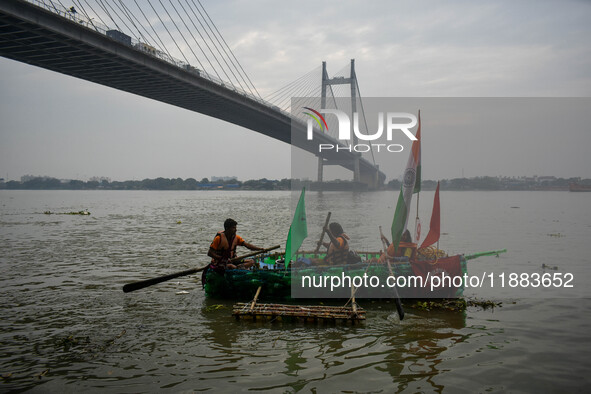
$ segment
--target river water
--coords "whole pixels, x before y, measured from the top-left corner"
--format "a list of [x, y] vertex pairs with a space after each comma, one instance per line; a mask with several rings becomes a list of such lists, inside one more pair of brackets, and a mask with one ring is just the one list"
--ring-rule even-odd
[[[440, 247], [450, 253], [470, 253], [507, 248], [508, 252], [497, 257], [483, 257], [469, 261], [468, 272], [573, 273], [575, 288], [483, 289], [466, 289], [466, 296], [503, 303], [494, 309], [470, 307], [464, 312], [425, 311], [405, 305], [406, 318], [399, 322], [392, 302], [358, 301], [367, 311], [367, 321], [358, 325], [236, 321], [231, 316], [232, 301], [206, 299], [195, 274], [126, 294], [120, 290], [124, 284], [204, 265], [207, 247], [227, 216], [238, 220], [238, 233], [256, 246], [284, 245], [294, 206], [290, 192], [202, 191], [0, 191], [0, 391], [61, 392], [189, 392], [205, 390], [287, 392], [558, 392], [589, 389], [591, 309], [588, 290], [591, 225], [591, 193], [547, 192], [441, 192], [442, 234]], [[304, 245], [313, 247], [329, 209], [351, 237], [351, 247], [360, 250], [380, 249], [378, 226], [390, 227], [397, 193], [306, 193], [309, 236]], [[422, 192], [421, 215], [426, 233], [433, 192]], [[92, 213], [88, 216], [62, 214], [86, 209]], [[349, 215], [351, 206], [361, 208], [361, 214]]]

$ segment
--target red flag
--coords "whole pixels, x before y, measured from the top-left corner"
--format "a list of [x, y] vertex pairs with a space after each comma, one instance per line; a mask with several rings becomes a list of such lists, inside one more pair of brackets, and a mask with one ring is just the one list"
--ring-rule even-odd
[[[413, 292], [407, 296], [410, 298], [425, 298], [429, 297], [442, 298], [453, 298], [458, 296], [458, 290], [464, 288], [463, 284], [459, 288], [455, 287], [453, 283], [447, 284], [443, 277], [462, 277], [461, 258], [460, 254], [455, 256], [441, 258], [436, 261], [415, 261], [411, 262], [411, 267], [413, 275], [422, 277], [425, 282], [425, 287], [415, 287]], [[439, 287], [434, 286], [437, 282], [432, 282], [435, 275], [442, 279]], [[431, 288], [432, 285], [435, 287]]]
[[433, 208], [430, 224], [429, 232], [426, 237], [420, 248], [424, 248], [429, 246], [435, 243], [439, 240], [440, 236], [440, 213], [439, 190], [439, 181], [435, 193]]

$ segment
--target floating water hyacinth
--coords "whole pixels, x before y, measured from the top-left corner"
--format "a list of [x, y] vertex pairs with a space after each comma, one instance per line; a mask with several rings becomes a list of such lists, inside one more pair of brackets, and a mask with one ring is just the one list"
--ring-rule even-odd
[[87, 210], [81, 210], [83, 211], [79, 211], [75, 212], [75, 211], [62, 213], [47, 211], [42, 212], [47, 215], [56, 214], [78, 215], [91, 215], [91, 213]]

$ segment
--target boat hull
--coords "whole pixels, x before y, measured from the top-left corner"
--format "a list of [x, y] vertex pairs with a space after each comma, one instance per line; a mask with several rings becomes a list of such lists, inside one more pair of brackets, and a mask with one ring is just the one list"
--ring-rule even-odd
[[[231, 270], [220, 272], [209, 270], [205, 276], [205, 291], [208, 297], [241, 300], [250, 300], [260, 286], [261, 288], [259, 299], [272, 300], [310, 299], [315, 298], [324, 299], [331, 298], [342, 299], [351, 297], [351, 288], [345, 284], [356, 283], [354, 278], [373, 277], [382, 285], [375, 286], [359, 287], [355, 294], [356, 298], [393, 298], [398, 294], [400, 298], [455, 298], [463, 296], [464, 284], [457, 281], [453, 284], [435, 286], [442, 281], [432, 279], [436, 276], [448, 276], [453, 277], [462, 276], [467, 273], [466, 259], [461, 255], [442, 258], [435, 261], [414, 261], [398, 262], [391, 264], [394, 276], [398, 285], [395, 292], [392, 286], [386, 285], [390, 273], [387, 265], [376, 261], [379, 254], [363, 254], [364, 262], [339, 266], [319, 266], [303, 264], [286, 270], [277, 262], [277, 269]], [[349, 282], [344, 280], [338, 288], [329, 289], [334, 282], [333, 277], [340, 279], [351, 278]]]

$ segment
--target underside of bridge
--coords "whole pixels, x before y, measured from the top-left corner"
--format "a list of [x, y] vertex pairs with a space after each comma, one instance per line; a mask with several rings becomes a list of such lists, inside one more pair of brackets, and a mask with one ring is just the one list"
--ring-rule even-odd
[[[0, 55], [11, 59], [149, 98], [210, 116], [250, 129], [316, 154], [317, 144], [313, 147], [305, 138], [306, 124], [296, 125], [296, 130], [301, 129], [302, 138], [292, 138], [292, 118], [286, 113], [276, 109], [267, 103], [202, 77], [194, 70], [187, 70], [138, 50], [78, 23], [21, 0], [1, 0], [0, 5]], [[359, 160], [361, 179], [372, 188], [384, 183], [385, 177], [373, 164], [362, 158]], [[346, 159], [352, 163], [355, 153]], [[343, 164], [347, 168], [353, 170], [352, 165]], [[326, 142], [335, 143], [334, 139]], [[325, 157], [328, 161], [334, 158]]]

